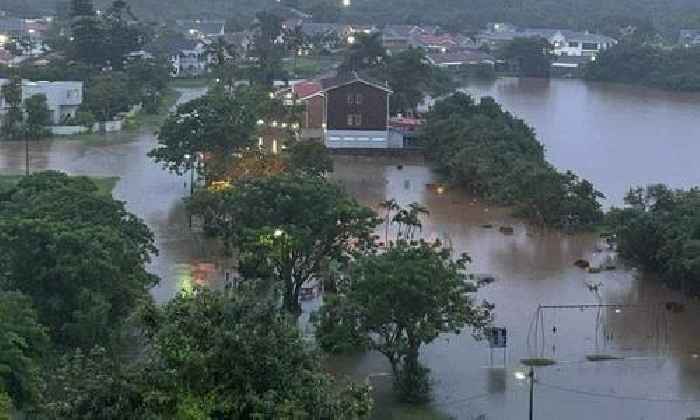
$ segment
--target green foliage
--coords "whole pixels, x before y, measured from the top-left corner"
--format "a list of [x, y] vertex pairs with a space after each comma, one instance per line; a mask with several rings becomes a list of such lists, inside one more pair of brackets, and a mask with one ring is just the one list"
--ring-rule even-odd
[[394, 93], [391, 97], [391, 109], [392, 113], [400, 113], [412, 112], [423, 99], [426, 93], [430, 91], [435, 80], [434, 75], [438, 70], [429, 65], [423, 51], [419, 49], [411, 49], [401, 52], [387, 59], [384, 75]]
[[421, 139], [429, 157], [438, 171], [444, 174], [450, 182], [467, 186], [473, 193], [496, 203], [516, 206], [516, 212], [542, 225], [582, 228], [599, 222], [603, 215], [598, 199], [603, 197], [588, 181], [580, 179], [570, 172], [560, 173], [545, 161], [543, 145], [538, 142], [532, 129], [523, 122], [502, 109], [492, 98], [483, 98], [477, 106], [468, 95], [458, 93], [437, 103], [433, 111], [428, 115], [427, 122], [421, 133]]
[[2, 86], [0, 93], [6, 104], [8, 109], [2, 120], [2, 138], [12, 140], [18, 139], [21, 134], [24, 117], [22, 109], [22, 89], [21, 85], [22, 81], [20, 77], [14, 76], [8, 82]]
[[[37, 314], [29, 298], [17, 292], [0, 291], [0, 390], [7, 393], [14, 407], [21, 409], [36, 402], [38, 396], [39, 376], [39, 366], [41, 358], [48, 349], [48, 337], [44, 328], [39, 324]], [[0, 414], [5, 410], [0, 409]]]
[[590, 80], [640, 84], [680, 91], [700, 91], [700, 47], [688, 48], [677, 48], [670, 50], [665, 50], [640, 42], [622, 42], [600, 54], [597, 60], [587, 67], [585, 77]]
[[86, 85], [83, 101], [80, 107], [81, 111], [92, 113], [99, 121], [111, 121], [118, 113], [127, 112], [134, 101], [128, 88], [128, 84], [124, 74], [115, 72], [97, 76], [90, 80]]
[[290, 171], [296, 172], [312, 176], [322, 176], [333, 171], [333, 160], [327, 148], [322, 143], [313, 141], [301, 141], [296, 143], [289, 149], [288, 164]]
[[382, 36], [381, 32], [376, 32], [369, 34], [360, 32], [353, 35], [355, 39], [352, 45], [346, 50], [345, 59], [339, 70], [341, 72], [354, 72], [372, 68], [379, 65], [386, 60], [386, 50], [383, 45]]
[[652, 185], [645, 188], [637, 188], [630, 191], [625, 200], [628, 207], [621, 209], [612, 209], [607, 216], [607, 222], [613, 229], [617, 236], [619, 253], [622, 257], [658, 274], [663, 281], [690, 294], [696, 295], [700, 294], [700, 190], [696, 189], [674, 191], [663, 185]]
[[552, 47], [546, 39], [542, 38], [515, 38], [514, 40], [505, 45], [501, 51], [499, 51], [501, 58], [507, 61], [521, 77], [548, 77], [550, 73], [550, 60]]
[[430, 384], [428, 378], [428, 370], [419, 363], [420, 346], [431, 343], [442, 334], [459, 333], [466, 328], [470, 328], [477, 339], [482, 329], [491, 321], [492, 306], [487, 303], [476, 305], [465, 289], [465, 263], [470, 259], [465, 255], [456, 261], [451, 258], [450, 252], [438, 243], [430, 244], [421, 240], [416, 242], [401, 239], [383, 252], [369, 254], [359, 258], [352, 264], [349, 277], [339, 285], [337, 296], [326, 301], [319, 315], [317, 333], [320, 345], [326, 350], [340, 350], [347, 344], [333, 340], [350, 338], [352, 342], [363, 343], [368, 349], [378, 351], [388, 358], [393, 370], [395, 387], [402, 399], [411, 402], [421, 402], [429, 397]]
[[281, 284], [284, 292], [284, 304], [288, 310], [295, 313], [299, 311], [299, 295], [302, 286], [314, 277], [320, 274], [322, 263], [328, 259], [345, 259], [353, 249], [369, 240], [371, 233], [377, 222], [373, 211], [358, 204], [337, 186], [319, 177], [311, 177], [294, 174], [282, 174], [258, 179], [242, 179], [232, 187], [218, 191], [199, 191], [190, 204], [191, 211], [205, 220], [208, 232], [223, 240], [228, 247], [236, 247], [260, 266], [260, 270]]
[[171, 387], [164, 405], [179, 403], [179, 393], [189, 395], [197, 401], [207, 401], [206, 418], [267, 419], [295, 418], [316, 419], [326, 418], [341, 419], [360, 419], [368, 416], [371, 406], [367, 387], [348, 386], [343, 387], [333, 382], [328, 375], [322, 372], [318, 357], [309, 351], [296, 328], [276, 310], [274, 302], [258, 292], [244, 288], [242, 292], [227, 295], [203, 289], [188, 295], [180, 295], [161, 308], [153, 306], [143, 314], [145, 331], [157, 365], [167, 374], [167, 386]]
[[282, 65], [282, 59], [285, 54], [285, 46], [277, 41], [282, 35], [282, 19], [278, 16], [274, 14], [266, 12], [260, 12], [256, 14], [256, 20], [253, 28], [255, 33], [252, 44], [252, 48], [248, 53], [249, 57], [255, 58], [255, 66], [250, 67], [249, 79], [251, 82], [260, 84], [271, 87], [275, 79], [279, 78], [286, 79], [287, 75], [283, 74]]
[[24, 108], [27, 115], [26, 120], [26, 130], [28, 138], [33, 140], [37, 140], [50, 134], [46, 127], [52, 123], [49, 109], [47, 103], [47, 97], [43, 94], [38, 94], [26, 99], [24, 103]]
[[137, 49], [145, 41], [146, 29], [136, 22], [132, 22], [135, 18], [126, 2], [118, 0], [113, 2], [105, 12], [99, 15], [95, 14], [90, 2], [79, 1], [73, 8], [73, 18], [70, 24], [72, 39], [68, 53], [73, 59], [95, 66], [104, 66], [116, 69], [121, 69], [124, 63], [124, 58], [126, 54]]
[[[158, 147], [149, 152], [149, 156], [169, 170], [181, 175], [192, 167], [192, 159], [201, 153], [208, 157], [207, 164], [200, 168], [208, 179], [216, 180], [221, 178], [236, 159], [235, 155], [254, 145], [257, 129], [257, 120], [266, 114], [257, 112], [271, 100], [261, 99], [261, 95], [251, 88], [242, 88], [231, 96], [220, 90], [216, 90], [204, 96], [179, 106], [176, 111], [167, 118], [158, 134]], [[190, 160], [185, 158], [190, 155]]]
[[136, 103], [142, 103], [145, 111], [151, 114], [157, 113], [160, 107], [162, 100], [162, 96], [168, 86], [169, 78], [169, 68], [167, 63], [163, 61], [144, 59], [140, 59], [126, 64], [125, 70], [128, 90], [134, 97], [131, 102]]
[[134, 419], [159, 420], [165, 417], [156, 416], [147, 397], [151, 396], [147, 375], [148, 371], [139, 372], [127, 363], [112, 358], [105, 349], [97, 347], [89, 351], [76, 350], [62, 355], [54, 361], [50, 371], [46, 372], [42, 386], [42, 400], [38, 408], [41, 418], [48, 418], [58, 420], [83, 420], [98, 419], [121, 420]]
[[126, 211], [123, 203], [113, 200], [110, 196], [100, 193], [93, 182], [83, 177], [70, 178], [58, 172], [45, 172], [23, 178], [16, 186], [3, 191], [0, 200], [0, 284], [4, 290], [18, 290], [32, 299], [42, 324], [46, 325], [55, 344], [70, 347], [91, 348], [94, 344], [108, 344], [137, 304], [151, 299], [147, 291], [158, 280], [146, 271], [145, 266], [156, 251], [152, 234], [140, 220]]

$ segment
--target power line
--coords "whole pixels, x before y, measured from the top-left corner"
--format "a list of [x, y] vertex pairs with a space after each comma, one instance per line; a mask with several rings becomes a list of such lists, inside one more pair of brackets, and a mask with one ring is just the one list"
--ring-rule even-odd
[[594, 397], [607, 398], [622, 400], [631, 400], [638, 401], [657, 402], [680, 403], [700, 403], [700, 399], [671, 399], [647, 397], [640, 397], [611, 394], [593, 392], [564, 387], [546, 383], [536, 380], [537, 385], [565, 392]]

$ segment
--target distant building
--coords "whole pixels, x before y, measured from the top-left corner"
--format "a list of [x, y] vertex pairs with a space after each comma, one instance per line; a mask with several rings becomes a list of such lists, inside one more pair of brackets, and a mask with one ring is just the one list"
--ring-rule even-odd
[[211, 41], [205, 40], [193, 39], [180, 36], [173, 36], [175, 37], [159, 38], [154, 40], [141, 51], [134, 51], [129, 56], [133, 58], [166, 57], [170, 64], [170, 73], [171, 77], [195, 77], [207, 73], [211, 60], [211, 55], [208, 46]]
[[[47, 105], [50, 112], [50, 117], [52, 124], [59, 125], [68, 118], [74, 118], [83, 100], [83, 82], [68, 81], [50, 82], [43, 81], [35, 82], [24, 80], [22, 82], [22, 95], [23, 101], [35, 95], [42, 94], [46, 96], [47, 100]], [[7, 112], [8, 106], [3, 97], [0, 101], [0, 114], [4, 115]], [[0, 79], [0, 86], [8, 83], [8, 79]]]
[[700, 30], [695, 30], [685, 29], [680, 31], [679, 44], [686, 48], [696, 47], [700, 46]]
[[496, 59], [491, 55], [480, 50], [468, 49], [458, 50], [458, 51], [443, 53], [428, 53], [427, 56], [428, 61], [434, 66], [447, 69], [453, 69], [465, 66], [485, 65], [494, 67], [496, 63]]
[[382, 39], [384, 48], [397, 51], [408, 49], [412, 46], [414, 37], [419, 34], [423, 34], [424, 30], [418, 26], [412, 25], [388, 25], [382, 29]]
[[601, 52], [611, 47], [618, 42], [614, 39], [603, 35], [586, 32], [579, 32], [561, 29], [540, 29], [528, 28], [516, 30], [512, 30], [512, 26], [505, 29], [483, 31], [477, 35], [477, 42], [479, 47], [487, 47], [491, 49], [498, 49], [517, 38], [544, 38], [552, 45], [554, 54], [558, 56], [595, 57]]
[[212, 20], [192, 19], [190, 20], [177, 20], [176, 23], [181, 32], [186, 36], [195, 39], [215, 39], [219, 37], [223, 37], [225, 34], [225, 21], [221, 20]]

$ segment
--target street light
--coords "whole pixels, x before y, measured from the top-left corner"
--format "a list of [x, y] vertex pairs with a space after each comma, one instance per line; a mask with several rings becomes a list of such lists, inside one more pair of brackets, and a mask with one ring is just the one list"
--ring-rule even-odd
[[[184, 154], [183, 157], [186, 162], [190, 170], [190, 197], [194, 196], [193, 195], [194, 189], [194, 171], [193, 156], [189, 154]], [[190, 210], [189, 215], [189, 227], [191, 230], [192, 226], [192, 213]]]

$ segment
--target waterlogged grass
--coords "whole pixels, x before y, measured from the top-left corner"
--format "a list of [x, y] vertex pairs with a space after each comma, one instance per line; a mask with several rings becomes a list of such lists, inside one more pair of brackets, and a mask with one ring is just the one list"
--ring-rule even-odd
[[385, 410], [379, 410], [375, 407], [374, 419], [389, 420], [451, 420], [454, 418], [438, 412], [428, 406], [424, 407], [419, 406], [401, 405], [397, 405]]
[[[102, 195], [111, 195], [113, 190], [120, 178], [118, 177], [87, 177], [95, 183], [98, 189], [98, 193]], [[11, 187], [18, 183], [23, 177], [23, 175], [0, 175], [0, 191]]]

